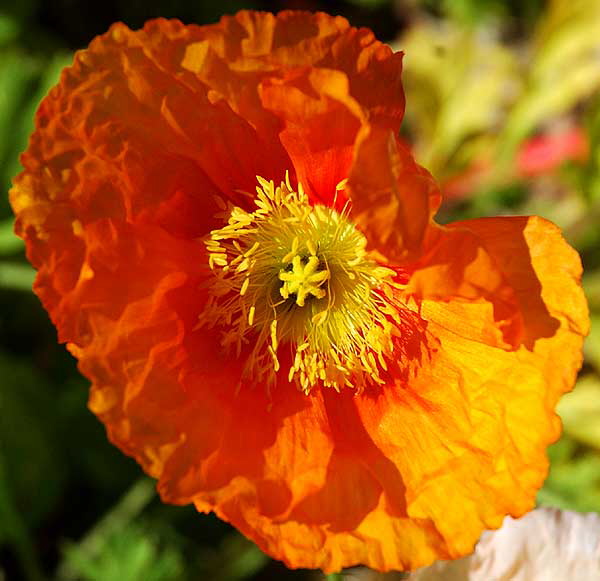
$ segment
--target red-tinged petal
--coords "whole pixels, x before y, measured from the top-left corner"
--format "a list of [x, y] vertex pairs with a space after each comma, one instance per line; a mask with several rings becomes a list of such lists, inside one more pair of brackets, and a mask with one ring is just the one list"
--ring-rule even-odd
[[[261, 488], [246, 484], [243, 488], [245, 495], [231, 497], [217, 507], [218, 514], [233, 523], [265, 550], [284, 560], [290, 566], [317, 567], [329, 571], [362, 562], [381, 570], [406, 566], [410, 563], [409, 555], [416, 550], [424, 551], [427, 560], [444, 551], [439, 535], [431, 523], [407, 518], [405, 510], [405, 490], [401, 474], [375, 445], [361, 423], [357, 410], [357, 399], [350, 393], [325, 392], [309, 399], [311, 406], [305, 412], [287, 420], [278, 431], [278, 438], [265, 453], [268, 463], [279, 468], [271, 477], [271, 489], [280, 490], [276, 484], [289, 469], [294, 471], [283, 477], [290, 487], [286, 502], [275, 515], [261, 510]], [[211, 506], [199, 498], [196, 502], [199, 509], [206, 510]]]
[[[468, 301], [485, 300], [492, 304], [497, 328], [503, 332], [496, 339], [507, 348], [513, 348], [524, 342], [529, 345], [539, 336], [551, 336], [557, 324], [549, 315], [540, 318], [541, 308], [537, 309], [535, 317], [529, 311], [531, 306], [516, 297], [519, 282], [509, 282], [479, 234], [469, 228], [469, 222], [440, 226], [431, 220], [440, 202], [438, 189], [431, 176], [414, 162], [409, 152], [389, 133], [384, 130], [365, 126], [361, 131], [348, 184], [354, 221], [366, 235], [372, 249], [394, 267], [399, 267], [410, 276], [406, 290], [407, 294], [419, 300], [447, 301], [457, 299]], [[527, 244], [521, 239], [513, 240], [515, 253], [528, 254]], [[536, 277], [530, 269], [525, 280], [532, 281]]]
[[[238, 385], [242, 369], [239, 362], [226, 359], [212, 335], [196, 330], [198, 316], [204, 306], [207, 292], [201, 292], [204, 268], [195, 243], [173, 238], [157, 227], [144, 225], [127, 225], [104, 221], [89, 226], [84, 233], [87, 242], [86, 273], [71, 296], [63, 301], [53, 313], [59, 326], [67, 316], [75, 327], [69, 348], [78, 359], [81, 371], [93, 380], [89, 406], [106, 425], [111, 440], [137, 459], [150, 474], [158, 477], [163, 473], [165, 461], [187, 436], [185, 426], [194, 410], [195, 420], [204, 430], [204, 446], [208, 447], [220, 438], [217, 422], [220, 418], [215, 395], [223, 385]], [[181, 376], [195, 370], [197, 383], [191, 386], [180, 381]], [[199, 459], [203, 455], [201, 446], [197, 450]]]
[[[214, 194], [234, 198], [237, 189], [254, 190], [256, 173], [283, 175], [290, 163], [275, 134], [259, 134], [247, 120], [234, 113], [226, 101], [212, 102], [209, 87], [180, 63], [186, 48], [193, 43], [195, 30], [174, 21], [159, 20], [149, 23], [144, 30], [133, 32], [122, 25], [116, 25], [106, 34], [94, 40], [88, 49], [77, 54], [73, 68], [66, 70], [60, 83], [43, 102], [38, 113], [37, 128], [23, 162], [27, 172], [40, 172], [36, 182], [46, 181], [35, 198], [52, 198], [53, 202], [71, 200], [80, 206], [77, 210], [79, 220], [85, 221], [87, 213], [95, 217], [100, 213], [105, 217], [118, 214], [131, 219], [144, 210], [152, 210], [176, 193], [183, 194], [188, 204], [197, 206], [196, 215], [188, 215], [188, 221], [215, 214]], [[206, 224], [195, 227], [197, 233], [206, 232]]]
[[[79, 234], [87, 225], [103, 219], [141, 221], [159, 225], [177, 237], [196, 239], [219, 224], [217, 196], [241, 199], [235, 190], [254, 190], [256, 173], [283, 175], [290, 162], [276, 137], [258, 133], [246, 120], [233, 113], [227, 102], [210, 103], [207, 86], [178, 63], [195, 30], [174, 21], [159, 20], [149, 23], [143, 31], [132, 32], [123, 25], [116, 25], [106, 34], [96, 39], [87, 50], [78, 53], [73, 66], [64, 72], [60, 83], [42, 103], [37, 115], [37, 128], [22, 159], [25, 171], [15, 180], [10, 200], [17, 215], [17, 232], [28, 241], [28, 257], [39, 270], [37, 291], [56, 321], [54, 309], [74, 288], [84, 269], [85, 242]], [[59, 324], [59, 334], [65, 340], [74, 340], [69, 332]], [[72, 325], [67, 316], [64, 325]]]
[[[501, 219], [484, 227], [490, 249], [510, 281], [532, 268], [551, 316], [561, 323], [552, 337], [537, 340], [534, 350], [505, 351], [497, 346], [494, 316], [490, 303], [423, 301], [420, 311], [433, 347], [412, 378], [360, 395], [323, 391], [307, 397], [281, 383], [269, 397], [263, 389], [242, 388], [236, 395], [231, 388], [219, 388], [205, 375], [199, 380], [200, 369], [177, 376], [185, 392], [195, 394], [180, 415], [161, 413], [154, 380], [144, 384], [123, 416], [140, 424], [135, 429], [130, 422], [127, 444], [142, 447], [149, 458], [160, 458], [159, 488], [164, 499], [178, 503], [193, 500], [201, 511], [214, 510], [269, 552], [292, 566], [319, 567], [329, 570], [361, 562], [378, 569], [413, 568], [439, 558], [454, 558], [469, 551], [484, 527], [497, 527], [506, 513], [518, 515], [529, 509], [547, 468], [544, 447], [558, 435], [559, 421], [551, 412], [560, 394], [571, 386], [580, 358], [581, 334], [585, 332], [585, 304], [577, 281], [581, 269], [572, 250], [563, 242], [555, 228], [540, 220]], [[155, 430], [171, 438], [152, 443], [152, 424], [167, 420], [177, 423], [177, 431]], [[549, 262], [554, 255], [564, 264], [560, 296], [554, 287], [557, 275]], [[513, 241], [521, 233], [532, 254], [516, 254], [504, 235]], [[167, 360], [153, 359], [155, 378], [168, 376]], [[187, 356], [192, 357], [198, 347], [190, 342]]]
[[415, 163], [408, 150], [395, 138], [393, 133], [388, 130], [371, 126], [364, 126], [357, 140], [355, 155], [348, 182], [348, 189], [352, 204], [352, 219], [365, 234], [371, 248], [392, 264], [402, 264], [420, 255], [433, 215], [439, 206], [441, 200], [439, 191], [432, 177], [422, 168]]
[[[336, 194], [336, 187], [348, 174], [353, 155], [355, 139], [361, 125], [365, 121], [363, 112], [359, 104], [350, 96], [348, 78], [342, 72], [328, 69], [312, 69], [291, 75], [286, 78], [263, 84], [261, 92], [262, 100], [266, 107], [285, 119], [285, 129], [280, 133], [280, 138], [294, 164], [298, 181], [302, 183], [310, 197], [322, 204], [331, 205]], [[346, 197], [339, 193], [338, 205], [342, 207]]]
[[[371, 122], [397, 132], [404, 112], [404, 98], [400, 80], [402, 56], [376, 40], [370, 30], [351, 28], [344, 18], [318, 13], [284, 11], [275, 16], [268, 13], [243, 11], [232, 17], [224, 17], [218, 25], [194, 29], [196, 41], [186, 47], [183, 65], [211, 88], [209, 96], [215, 102], [223, 98], [234, 111], [246, 119], [262, 133], [281, 131], [281, 140], [291, 159], [297, 177], [316, 200], [327, 203], [334, 197], [336, 184], [347, 177], [352, 156], [352, 148], [361, 122], [367, 118]], [[264, 174], [279, 179], [284, 176], [272, 171]]]

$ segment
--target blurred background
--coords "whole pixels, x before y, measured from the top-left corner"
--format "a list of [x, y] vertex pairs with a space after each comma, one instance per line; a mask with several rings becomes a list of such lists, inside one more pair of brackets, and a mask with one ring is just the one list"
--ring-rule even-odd
[[[37, 105], [77, 50], [119, 19], [134, 29], [155, 16], [177, 17], [187, 23], [208, 23], [241, 8], [276, 10], [287, 8], [319, 9], [346, 16], [354, 26], [370, 26], [379, 38], [405, 51], [406, 120], [402, 129], [418, 160], [441, 181], [446, 198], [439, 221], [503, 214], [539, 214], [557, 223], [581, 254], [586, 269], [584, 284], [592, 312], [592, 332], [585, 345], [585, 361], [576, 390], [563, 398], [559, 410], [564, 422], [564, 437], [550, 449], [552, 470], [538, 498], [539, 504], [584, 511], [600, 511], [600, 147], [600, 2], [594, 0], [373, 0], [270, 2], [175, 0], [52, 0], [0, 0], [0, 182], [5, 193], [19, 168], [18, 155], [26, 147]], [[0, 580], [113, 581], [234, 580], [317, 580], [323, 576], [312, 571], [288, 571], [215, 517], [197, 514], [193, 508], [162, 505], [137, 465], [109, 444], [99, 421], [86, 409], [87, 382], [77, 373], [74, 360], [57, 344], [55, 331], [30, 288], [34, 275], [24, 257], [22, 242], [12, 235], [12, 218], [6, 195], [0, 200]]]

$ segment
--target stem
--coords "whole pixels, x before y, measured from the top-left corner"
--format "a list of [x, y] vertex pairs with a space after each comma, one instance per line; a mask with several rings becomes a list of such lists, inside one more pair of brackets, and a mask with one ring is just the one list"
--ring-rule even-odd
[[[96, 523], [77, 545], [79, 553], [91, 559], [98, 555], [103, 549], [106, 539], [118, 530], [128, 525], [148, 504], [155, 497], [155, 484], [151, 479], [144, 477], [134, 483], [117, 504]], [[78, 574], [67, 560], [63, 560], [57, 571], [56, 578], [62, 581], [70, 581], [78, 578]]]

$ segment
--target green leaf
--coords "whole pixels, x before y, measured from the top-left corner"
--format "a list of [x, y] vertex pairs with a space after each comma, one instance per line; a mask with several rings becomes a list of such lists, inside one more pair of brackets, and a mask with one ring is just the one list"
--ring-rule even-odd
[[10, 219], [0, 222], [0, 255], [9, 255], [14, 254], [21, 250], [24, 246], [23, 241], [14, 234], [14, 221], [11, 217]]
[[513, 95], [518, 87], [519, 71], [516, 55], [496, 41], [493, 30], [461, 27], [452, 22], [439, 23], [424, 22], [410, 28], [398, 44], [405, 52], [403, 79], [407, 97], [407, 119], [413, 131], [415, 158], [440, 179], [456, 172], [456, 168], [469, 163], [471, 158], [483, 150], [489, 151], [489, 141], [492, 129], [502, 117], [505, 110], [514, 99]]
[[[58, 569], [57, 578], [62, 581], [77, 579], [80, 575], [98, 581], [105, 579], [109, 581], [114, 578], [124, 581], [128, 578], [119, 574], [115, 577], [109, 576], [114, 574], [111, 563], [117, 565], [125, 570], [136, 572], [145, 567], [148, 560], [157, 557], [153, 541], [146, 538], [135, 526], [133, 522], [155, 495], [153, 481], [147, 478], [142, 478], [134, 484], [118, 503], [94, 526], [79, 543], [67, 543], [64, 550], [65, 559]], [[130, 577], [134, 581], [138, 579], [146, 579], [146, 576]], [[130, 535], [129, 543], [125, 542], [124, 536]], [[122, 544], [130, 549], [122, 549]]]
[[29, 581], [42, 581], [43, 577], [37, 558], [34, 545], [26, 523], [16, 505], [7, 476], [3, 455], [0, 447], [0, 521], [2, 525], [0, 532], [0, 542], [5, 541], [12, 546], [25, 577]]
[[206, 550], [202, 556], [201, 564], [207, 578], [216, 581], [241, 581], [254, 575], [265, 566], [269, 559], [255, 544], [236, 532], [229, 535], [224, 539], [216, 551]]
[[0, 12], [0, 46], [5, 46], [15, 41], [19, 34], [20, 30], [19, 24], [14, 17]]
[[40, 63], [31, 57], [14, 51], [0, 53], [0, 167], [5, 166], [7, 160], [15, 150], [15, 122], [18, 118], [22, 109], [22, 105], [29, 100], [33, 84], [41, 68]]
[[[33, 130], [35, 113], [41, 101], [46, 95], [51, 87], [57, 84], [60, 74], [64, 67], [70, 64], [73, 58], [72, 54], [60, 52], [53, 55], [43, 68], [38, 64], [36, 71], [41, 71], [41, 75], [37, 79], [37, 86], [32, 94], [20, 97], [19, 108], [13, 107], [12, 113], [5, 113], [13, 116], [10, 125], [10, 134], [7, 138], [7, 143], [11, 146], [6, 150], [3, 171], [0, 177], [8, 187], [10, 180], [22, 170], [19, 160], [20, 153], [26, 149], [29, 137]], [[0, 138], [3, 136], [0, 124]], [[0, 103], [0, 115], [2, 115], [2, 108]], [[0, 166], [2, 165], [0, 157]]]
[[589, 272], [585, 272], [582, 283], [583, 283], [583, 287], [590, 304], [590, 308], [600, 310], [600, 270]]
[[600, 376], [593, 374], [589, 374], [578, 381], [574, 390], [564, 395], [560, 401], [557, 410], [563, 422], [564, 432], [575, 440], [596, 448], [600, 449]]
[[599, 373], [600, 371], [600, 314], [593, 313], [591, 317], [591, 327], [590, 332], [584, 343], [584, 352], [586, 360], [594, 366]]
[[93, 554], [79, 544], [69, 544], [65, 550], [66, 560], [78, 579], [93, 581], [160, 581], [171, 581], [181, 578], [183, 574], [183, 557], [176, 547], [162, 544], [159, 537], [136, 523], [128, 523], [125, 527], [111, 532], [109, 536], [102, 539], [101, 549]]
[[0, 287], [9, 289], [18, 290], [31, 291], [35, 276], [35, 271], [29, 265], [16, 263], [2, 262], [0, 265]]
[[538, 503], [542, 505], [553, 506], [563, 509], [574, 510], [582, 512], [591, 511], [600, 512], [600, 458], [597, 452], [583, 447], [566, 434], [556, 443], [550, 447], [548, 451], [551, 463], [550, 472], [544, 486], [538, 493]]
[[600, 49], [600, 4], [595, 0], [555, 0], [549, 3], [549, 7], [536, 32], [531, 62], [528, 68], [524, 93], [510, 115], [503, 131], [501, 150], [503, 156], [510, 156], [519, 142], [539, 126], [551, 119], [567, 112], [578, 103], [596, 93], [600, 87], [600, 69], [597, 56]]

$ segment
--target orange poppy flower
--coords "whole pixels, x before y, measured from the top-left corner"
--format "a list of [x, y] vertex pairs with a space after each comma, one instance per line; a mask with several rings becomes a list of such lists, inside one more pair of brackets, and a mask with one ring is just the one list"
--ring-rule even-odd
[[499, 527], [505, 514], [519, 516], [530, 509], [548, 468], [544, 448], [559, 435], [560, 423], [553, 409], [561, 393], [571, 388], [581, 361], [582, 336], [587, 332], [587, 310], [580, 286], [581, 262], [553, 225], [538, 217], [488, 218], [440, 226], [432, 220], [441, 199], [435, 183], [396, 138], [404, 107], [400, 77], [402, 57], [341, 17], [288, 11], [276, 15], [245, 11], [211, 26], [184, 26], [179, 21], [153, 20], [138, 32], [118, 23], [78, 55], [37, 111], [37, 125], [11, 193], [18, 234], [26, 240], [29, 260], [39, 270], [34, 288], [92, 387], [89, 406], [105, 424], [111, 440], [155, 478], [163, 500], [214, 512], [290, 567], [313, 567], [331, 571], [360, 562], [380, 570], [412, 568], [469, 553], [484, 528]]

